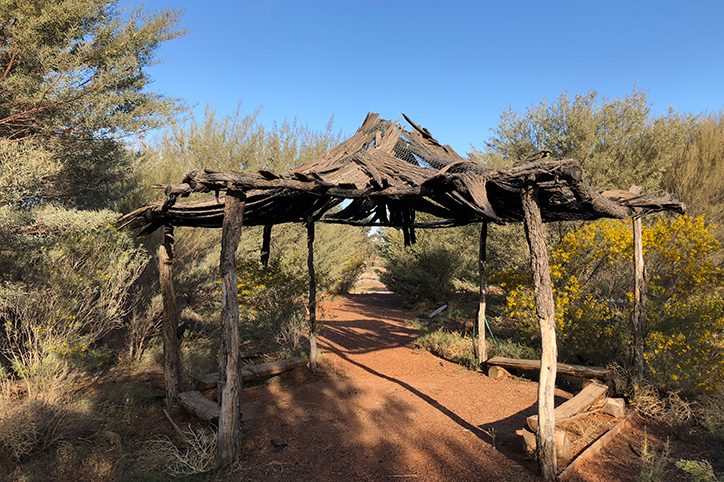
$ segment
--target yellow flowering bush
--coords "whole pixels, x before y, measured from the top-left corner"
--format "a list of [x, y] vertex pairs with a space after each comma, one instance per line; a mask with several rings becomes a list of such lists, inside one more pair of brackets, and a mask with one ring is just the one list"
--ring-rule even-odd
[[[712, 389], [724, 380], [724, 354], [722, 336], [724, 332], [724, 302], [716, 290], [722, 281], [722, 269], [711, 264], [711, 257], [721, 248], [702, 218], [681, 217], [671, 220], [660, 219], [643, 230], [643, 243], [649, 292], [647, 305], [648, 331], [646, 358], [648, 369], [647, 377], [661, 388]], [[551, 273], [556, 301], [556, 321], [561, 359], [576, 363], [603, 365], [612, 361], [626, 362], [631, 340], [629, 322], [633, 308], [633, 266], [632, 229], [630, 220], [600, 220], [570, 232], [551, 251]], [[529, 339], [537, 339], [539, 332], [532, 289], [529, 279], [526, 284], [520, 283], [508, 293], [507, 314], [519, 320], [519, 334]]]

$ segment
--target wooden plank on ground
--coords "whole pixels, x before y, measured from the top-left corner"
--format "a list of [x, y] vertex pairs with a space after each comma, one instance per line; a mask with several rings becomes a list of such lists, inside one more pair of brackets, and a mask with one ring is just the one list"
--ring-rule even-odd
[[199, 418], [216, 424], [218, 421], [220, 414], [220, 409], [218, 404], [205, 398], [199, 391], [189, 391], [178, 394], [179, 404], [185, 409]]
[[[265, 363], [242, 368], [241, 373], [243, 382], [247, 382], [253, 380], [279, 374], [309, 364], [308, 360], [302, 358], [294, 357], [289, 359]], [[195, 376], [194, 378], [197, 389], [201, 391], [207, 390], [215, 387], [218, 382], [218, 373], [211, 373], [205, 375]]]
[[557, 480], [562, 481], [566, 480], [584, 463], [592, 458], [614, 439], [617, 434], [621, 432], [628, 422], [629, 422], [633, 414], [629, 414], [625, 419], [612, 428], [580, 454], [580, 455], [573, 460], [570, 465], [557, 476]]
[[[596, 367], [590, 367], [557, 363], [557, 373], [584, 378], [594, 378], [602, 380], [610, 380], [613, 376], [613, 372], [608, 369]], [[518, 369], [532, 371], [540, 371], [540, 360], [531, 360], [517, 359], [502, 357], [493, 357], [487, 361], [488, 365], [496, 365], [508, 369]]]
[[[608, 390], [608, 386], [597, 383], [593, 383], [584, 388], [579, 394], [555, 408], [554, 412], [556, 425], [578, 414], [586, 411], [597, 402], [604, 398]], [[538, 427], [538, 415], [532, 415], [527, 418], [527, 423], [532, 432], [536, 432]]]

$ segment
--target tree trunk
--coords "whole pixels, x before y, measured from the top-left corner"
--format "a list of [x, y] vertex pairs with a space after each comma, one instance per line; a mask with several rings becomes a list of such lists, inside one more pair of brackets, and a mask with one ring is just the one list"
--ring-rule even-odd
[[159, 248], [159, 280], [162, 294], [163, 312], [162, 331], [164, 363], [164, 375], [166, 390], [166, 405], [169, 410], [178, 399], [179, 367], [179, 349], [177, 339], [178, 319], [179, 319], [173, 282], [174, 230], [173, 226], [164, 226], [163, 244]]
[[309, 294], [309, 298], [308, 309], [309, 313], [310, 345], [310, 366], [312, 370], [316, 370], [317, 366], [317, 337], [319, 329], [316, 317], [316, 286], [314, 262], [314, 255], [313, 251], [315, 234], [314, 227], [314, 218], [310, 215], [307, 221], [308, 255]]
[[239, 315], [236, 264], [237, 249], [240, 239], [243, 222], [243, 215], [245, 204], [245, 196], [243, 192], [228, 190], [226, 196], [224, 218], [222, 230], [222, 244], [220, 264], [220, 270], [222, 289], [222, 333], [219, 360], [219, 383], [220, 409], [218, 443], [221, 466], [226, 468], [239, 460], [241, 453], [241, 423], [240, 394], [242, 383], [239, 364]]
[[539, 428], [536, 434], [539, 466], [544, 479], [553, 480], [556, 475], [556, 462], [554, 397], [557, 357], [554, 310], [554, 305], [547, 247], [541, 217], [537, 185], [534, 180], [529, 178], [525, 183], [522, 190], [522, 203], [525, 215], [524, 225], [531, 255], [531, 262], [534, 284], [536, 309], [541, 332], [542, 350], [538, 396], [538, 408]]
[[647, 294], [646, 273], [643, 255], [642, 238], [642, 222], [640, 216], [633, 219], [634, 268], [634, 310], [632, 316], [632, 329], [634, 337], [634, 341], [632, 355], [632, 364], [634, 371], [636, 385], [635, 389], [637, 392], [641, 385], [643, 377], [645, 340], [647, 335], [647, 319], [646, 310]]
[[483, 221], [481, 225], [479, 252], [479, 303], [476, 322], [475, 326], [474, 349], [476, 360], [481, 364], [487, 360], [486, 331], [485, 317], [486, 313], [486, 266], [487, 256], [486, 252], [487, 238], [487, 221]]

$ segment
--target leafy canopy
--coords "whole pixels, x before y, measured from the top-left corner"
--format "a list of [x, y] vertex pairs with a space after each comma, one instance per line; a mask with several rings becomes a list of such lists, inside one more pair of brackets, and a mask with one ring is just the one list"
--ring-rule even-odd
[[186, 33], [176, 28], [182, 14], [171, 10], [154, 13], [119, 8], [116, 1], [104, 0], [3, 0], [0, 4], [0, 151], [0, 224], [9, 230], [38, 221], [33, 219], [21, 219], [7, 209], [35, 208], [48, 203], [75, 208], [95, 208], [112, 207], [113, 201], [122, 195], [124, 183], [135, 167], [135, 159], [121, 141], [125, 138], [159, 126], [168, 116], [181, 108], [179, 102], [148, 90], [150, 79], [145, 69], [157, 62], [156, 53], [160, 43]]

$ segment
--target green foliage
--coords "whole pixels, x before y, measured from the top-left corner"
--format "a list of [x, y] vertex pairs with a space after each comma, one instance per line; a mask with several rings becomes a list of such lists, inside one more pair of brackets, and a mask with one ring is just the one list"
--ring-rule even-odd
[[575, 94], [572, 99], [565, 91], [552, 104], [545, 100], [526, 109], [525, 114], [521, 115], [511, 109], [502, 113], [499, 124], [486, 144], [485, 150], [477, 153], [481, 158], [492, 164], [510, 164], [542, 149], [551, 150], [553, 159], [574, 158], [582, 163], [588, 182], [599, 190], [626, 188], [633, 184], [642, 184], [647, 191], [658, 189], [664, 172], [671, 163], [676, 147], [685, 137], [687, 121], [672, 111], [661, 117], [654, 117], [645, 91], [635, 89], [623, 99], [611, 99], [592, 90], [584, 94]]
[[45, 370], [54, 370], [59, 362], [84, 362], [99, 366], [108, 359], [108, 351], [93, 346], [100, 338], [122, 325], [131, 303], [132, 286], [145, 267], [149, 258], [143, 249], [136, 246], [129, 233], [121, 233], [110, 226], [94, 230], [49, 238], [34, 252], [26, 252], [20, 261], [13, 252], [3, 252], [5, 282], [0, 287], [0, 319], [3, 325], [0, 349], [7, 358], [13, 361], [15, 371], [24, 377], [42, 375]]
[[334, 287], [334, 292], [338, 294], [348, 294], [365, 270], [366, 266], [365, 259], [361, 256], [352, 255], [347, 257], [342, 270], [341, 274], [336, 281], [336, 285]]
[[440, 357], [453, 362], [474, 369], [478, 369], [479, 365], [475, 357], [473, 349], [473, 341], [471, 337], [463, 335], [457, 332], [450, 332], [443, 329], [437, 329], [437, 330], [426, 333], [415, 339], [414, 345]]
[[670, 453], [670, 446], [668, 440], [661, 452], [657, 454], [656, 450], [649, 446], [648, 439], [645, 433], [641, 454], [642, 468], [637, 480], [640, 482], [663, 482], [668, 472], [667, 466]]
[[474, 239], [475, 225], [462, 228], [422, 231], [418, 234], [416, 244], [405, 248], [402, 233], [393, 229], [384, 229], [381, 233], [382, 241], [378, 249], [384, 269], [379, 279], [392, 291], [401, 295], [406, 305], [438, 305], [449, 302], [454, 296], [477, 278], [477, 258], [478, 244], [470, 241]]
[[[121, 181], [129, 178], [135, 168], [135, 156], [127, 151], [120, 139], [161, 125], [170, 114], [179, 110], [177, 101], [146, 90], [150, 81], [145, 69], [156, 62], [156, 51], [163, 42], [184, 34], [176, 29], [181, 13], [170, 10], [149, 14], [139, 10], [123, 10], [112, 0], [71, 1], [37, 0], [25, 2], [11, 0], [0, 3], [0, 15], [4, 24], [0, 34], [0, 195], [0, 208], [16, 210], [34, 208], [47, 204], [76, 208], [105, 208], [124, 193], [127, 187]], [[42, 220], [20, 219], [21, 225], [0, 226], [0, 231], [21, 229], [34, 225], [43, 230]]]
[[692, 482], [717, 482], [717, 479], [714, 473], [713, 468], [709, 462], [705, 460], [700, 461], [692, 460], [684, 460], [682, 459], [676, 462], [676, 467], [688, 474], [691, 478]]
[[698, 422], [716, 439], [720, 442], [724, 443], [724, 390], [718, 390], [707, 394], [700, 398], [695, 415]]
[[[673, 221], [659, 220], [655, 225], [644, 228], [643, 240], [649, 283], [648, 310], [649, 332], [645, 357], [649, 370], [647, 377], [661, 388], [684, 388], [688, 390], [713, 389], [724, 380], [724, 363], [721, 334], [724, 329], [724, 300], [714, 289], [722, 280], [722, 270], [712, 264], [711, 259], [721, 248], [702, 219], [682, 216]], [[555, 285], [557, 326], [561, 358], [602, 365], [626, 357], [623, 351], [630, 339], [628, 323], [632, 310], [632, 247], [630, 221], [601, 220], [570, 233], [551, 252], [551, 274]], [[522, 286], [510, 292], [508, 300], [508, 314], [520, 320], [521, 334], [535, 340], [538, 332], [531, 286]]]
[[240, 316], [243, 332], [242, 337], [266, 335], [270, 334], [284, 337], [294, 349], [300, 349], [300, 339], [305, 333], [305, 319], [308, 294], [308, 282], [306, 272], [302, 269], [303, 263], [298, 259], [291, 265], [285, 265], [280, 258], [270, 259], [269, 265], [264, 267], [259, 260], [244, 259], [237, 261], [237, 268]]
[[[667, 171], [662, 187], [667, 191], [672, 193], [687, 204], [689, 214], [693, 216], [704, 215], [708, 223], [720, 225], [713, 231], [719, 242], [724, 242], [724, 110], [717, 114], [704, 113], [696, 118], [683, 143], [678, 147], [674, 161]], [[721, 256], [717, 262], [722, 261]]]

